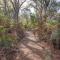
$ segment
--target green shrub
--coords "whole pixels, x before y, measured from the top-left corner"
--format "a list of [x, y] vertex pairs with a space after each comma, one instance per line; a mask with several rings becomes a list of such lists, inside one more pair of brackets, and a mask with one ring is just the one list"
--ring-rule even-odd
[[7, 35], [6, 33], [5, 35], [6, 28], [5, 28], [1, 26], [0, 27], [0, 47], [6, 47], [10, 45], [10, 41], [8, 36]]
[[48, 20], [47, 23], [51, 25], [56, 25], [57, 24], [57, 20]]
[[0, 16], [0, 26], [9, 27], [10, 27], [11, 21], [8, 17], [1, 15]]
[[10, 47], [15, 40], [16, 42], [16, 37], [11, 34], [8, 33], [8, 30], [11, 28], [6, 28], [5, 26], [1, 26], [0, 24], [0, 47]]

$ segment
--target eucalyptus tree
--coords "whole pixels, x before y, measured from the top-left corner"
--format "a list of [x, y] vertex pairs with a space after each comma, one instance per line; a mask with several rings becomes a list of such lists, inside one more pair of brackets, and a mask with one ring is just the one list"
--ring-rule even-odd
[[[39, 25], [38, 26], [40, 27], [38, 28], [39, 30], [38, 30], [39, 39], [40, 41], [45, 41], [45, 42], [47, 41], [49, 44], [51, 44], [51, 38], [50, 38], [52, 33], [51, 28], [47, 26], [46, 22], [48, 17], [53, 17], [57, 11], [57, 8], [58, 6], [57, 5], [59, 4], [57, 2], [56, 0], [33, 0], [36, 5], [34, 7], [36, 9], [37, 17], [39, 18], [37, 20], [38, 20], [38, 23]], [[52, 53], [50, 51], [48, 52], [48, 57], [45, 57], [45, 60], [53, 60], [51, 59], [52, 57], [51, 56], [52, 56]], [[58, 41], [59, 42], [59, 41]], [[47, 50], [46, 51], [47, 51]], [[50, 54], [50, 55], [49, 55]], [[49, 58], [48, 57], [49, 57]]]
[[2, 12], [0, 13], [3, 13], [4, 16], [10, 17], [11, 12], [9, 11], [11, 11], [11, 7], [9, 1], [10, 0], [0, 0], [0, 8]]
[[0, 0], [0, 11], [4, 11], [0, 13], [4, 13], [4, 15], [7, 15], [7, 0]]
[[[60, 8], [60, 6], [59, 2], [58, 2], [55, 0], [33, 0], [36, 5], [34, 6], [33, 6], [36, 10], [37, 15], [38, 19], [39, 29], [38, 35], [39, 33], [39, 40], [44, 40], [49, 42], [50, 44], [51, 40], [51, 36], [52, 32], [51, 28], [46, 25], [47, 18], [49, 17], [50, 19], [55, 15], [56, 17], [57, 12]], [[60, 43], [58, 43], [60, 40], [59, 39], [54, 42], [57, 44], [59, 44], [60, 44]], [[60, 27], [60, 23], [57, 27], [59, 28], [57, 28], [60, 32], [59, 25]], [[57, 46], [58, 46], [59, 45], [57, 45]]]
[[56, 0], [33, 0], [36, 5], [33, 7], [36, 8], [38, 17], [38, 19], [41, 23], [41, 21], [46, 21], [48, 16], [53, 15], [55, 14], [53, 13], [57, 11], [57, 4]]
[[26, 1], [27, 0], [10, 0], [11, 3], [13, 7], [13, 17], [18, 23], [18, 20], [19, 12], [22, 6]]
[[7, 15], [7, 8], [8, 4], [7, 6], [7, 0], [3, 0], [4, 6], [4, 15]]

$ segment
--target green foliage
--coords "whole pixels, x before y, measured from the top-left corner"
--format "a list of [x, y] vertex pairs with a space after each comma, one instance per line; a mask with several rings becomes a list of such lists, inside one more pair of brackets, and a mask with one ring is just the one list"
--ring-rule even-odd
[[30, 16], [31, 18], [31, 22], [32, 26], [36, 26], [37, 22], [35, 14], [31, 14]]
[[4, 32], [6, 32], [6, 28], [5, 28], [1, 26], [0, 27], [0, 47], [6, 47], [10, 46], [11, 41], [10, 40], [9, 36]]
[[0, 47], [9, 47], [13, 45], [11, 44], [15, 42], [17, 37], [15, 35], [14, 37], [14, 33], [12, 36], [12, 33], [8, 33], [8, 31], [9, 29], [2, 27], [0, 27]]
[[47, 23], [51, 25], [56, 25], [57, 24], [57, 20], [48, 20]]
[[5, 16], [1, 15], [0, 16], [0, 26], [9, 27], [10, 27], [10, 25], [11, 23], [9, 18]]
[[30, 17], [29, 19], [25, 19], [25, 17], [22, 21], [22, 24], [24, 28], [30, 29], [31, 28], [35, 28], [37, 26], [38, 22], [37, 22], [35, 14], [32, 14], [31, 12]]
[[24, 27], [28, 29], [33, 28], [35, 28], [37, 26], [37, 22], [35, 21], [36, 22], [30, 21], [28, 21], [28, 25], [26, 22], [24, 25]]
[[60, 28], [58, 28], [58, 36], [60, 39]]
[[15, 37], [13, 33], [13, 36], [11, 32], [11, 34], [8, 33], [9, 29], [11, 29], [11, 24], [12, 24], [10, 19], [9, 19], [6, 17], [2, 15], [0, 15], [0, 47], [10, 47], [15, 40], [16, 42], [16, 35]]

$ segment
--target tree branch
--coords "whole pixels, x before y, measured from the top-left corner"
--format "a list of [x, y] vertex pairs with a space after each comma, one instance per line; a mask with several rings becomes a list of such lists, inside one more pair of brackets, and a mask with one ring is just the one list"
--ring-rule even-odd
[[27, 1], [25, 0], [20, 4], [20, 7]]
[[12, 0], [9, 1], [12, 3], [14, 10], [15, 8], [14, 4]]

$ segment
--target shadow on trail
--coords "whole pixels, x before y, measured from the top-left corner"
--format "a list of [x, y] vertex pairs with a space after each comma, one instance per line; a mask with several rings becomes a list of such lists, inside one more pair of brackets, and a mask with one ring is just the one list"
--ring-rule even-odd
[[26, 37], [26, 38], [23, 39], [20, 43], [20, 53], [21, 51], [20, 56], [21, 60], [43, 60], [45, 55], [44, 56], [45, 51], [43, 50], [45, 50], [42, 46], [38, 44], [38, 42], [33, 40]]
[[[18, 48], [15, 49], [14, 47], [11, 51], [10, 49], [5, 51], [8, 53], [6, 57], [8, 59], [4, 59], [7, 60], [46, 60], [44, 59], [45, 57], [45, 50], [46, 46], [45, 48], [44, 43], [42, 44], [38, 42], [38, 39], [37, 41], [34, 35], [31, 31], [29, 32], [30, 31], [26, 32], [26, 36], [23, 38], [24, 39], [19, 42], [18, 43], [16, 47]], [[0, 59], [0, 60], [5, 60], [3, 59]], [[39, 43], [39, 44], [38, 45], [38, 43]], [[9, 51], [10, 51], [10, 52], [9, 53]], [[49, 59], [48, 58], [48, 60], [49, 60]]]

